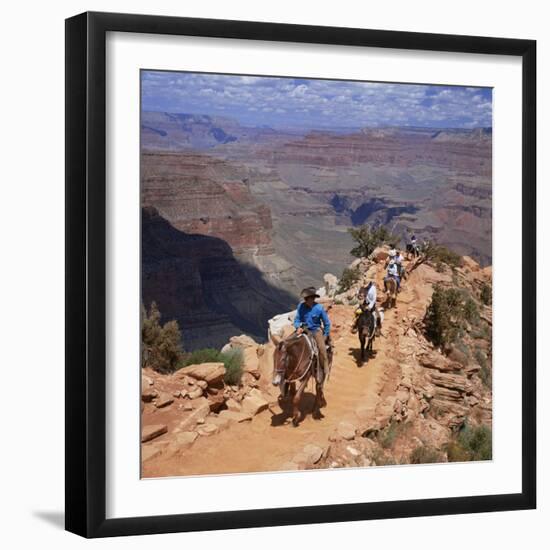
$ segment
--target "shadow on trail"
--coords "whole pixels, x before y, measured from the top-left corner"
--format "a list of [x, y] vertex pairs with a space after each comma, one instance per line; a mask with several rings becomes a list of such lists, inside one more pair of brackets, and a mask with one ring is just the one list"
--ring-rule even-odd
[[[282, 399], [279, 396], [279, 405], [283, 412], [277, 414], [273, 414], [271, 418], [271, 425], [275, 427], [279, 426], [286, 425], [288, 420], [292, 419], [292, 400], [288, 398]], [[307, 391], [304, 391], [299, 404], [299, 409], [301, 417], [300, 422], [302, 422], [308, 415], [312, 415], [315, 402], [315, 394]], [[325, 416], [321, 414], [321, 419]]]
[[[358, 367], [365, 366], [365, 361], [361, 361], [361, 351], [358, 343], [358, 347], [348, 348], [348, 355], [352, 357], [356, 363]], [[376, 358], [378, 351], [374, 349], [370, 352], [365, 351], [365, 360], [369, 361]]]

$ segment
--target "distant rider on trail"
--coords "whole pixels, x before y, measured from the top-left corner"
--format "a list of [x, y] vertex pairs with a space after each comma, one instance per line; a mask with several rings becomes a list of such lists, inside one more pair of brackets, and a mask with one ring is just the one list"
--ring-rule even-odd
[[296, 330], [296, 334], [302, 334], [305, 328], [313, 337], [317, 345], [319, 352], [319, 372], [316, 373], [318, 382], [322, 383], [326, 377], [328, 364], [327, 345], [330, 345], [330, 333], [331, 323], [326, 311], [322, 305], [315, 302], [315, 299], [320, 297], [316, 292], [315, 287], [309, 287], [301, 291], [301, 296], [304, 300], [298, 304], [294, 321], [294, 327]]
[[406, 246], [408, 252], [409, 250], [411, 254], [416, 257], [420, 256], [420, 249], [415, 234], [413, 234], [410, 239], [410, 244]]

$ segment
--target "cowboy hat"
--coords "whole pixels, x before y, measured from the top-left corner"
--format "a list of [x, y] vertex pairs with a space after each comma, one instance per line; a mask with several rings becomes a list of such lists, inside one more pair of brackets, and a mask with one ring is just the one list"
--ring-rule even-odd
[[320, 297], [317, 293], [316, 289], [313, 287], [307, 287], [301, 291], [301, 297], [305, 299], [311, 296], [315, 296], [313, 297], [318, 298]]

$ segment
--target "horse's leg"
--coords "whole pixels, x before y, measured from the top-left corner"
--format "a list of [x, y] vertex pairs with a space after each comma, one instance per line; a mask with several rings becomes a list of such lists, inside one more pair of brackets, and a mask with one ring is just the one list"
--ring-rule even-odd
[[361, 334], [360, 339], [361, 358], [361, 361], [364, 361], [364, 354], [365, 340], [364, 335]]
[[294, 399], [296, 392], [296, 387], [294, 382], [288, 384], [287, 398], [286, 407], [287, 413], [290, 417], [293, 413], [293, 410], [292, 410]]
[[303, 393], [309, 379], [310, 375], [308, 374], [302, 382], [299, 387], [295, 394], [292, 402], [293, 404], [293, 415], [292, 422], [295, 427], [299, 424], [301, 418], [301, 414], [299, 408], [299, 404]]
[[326, 405], [323, 394], [322, 385], [316, 382], [316, 392], [313, 412], [312, 415], [314, 419], [321, 419], [323, 415], [322, 415], [320, 410], [322, 406]]

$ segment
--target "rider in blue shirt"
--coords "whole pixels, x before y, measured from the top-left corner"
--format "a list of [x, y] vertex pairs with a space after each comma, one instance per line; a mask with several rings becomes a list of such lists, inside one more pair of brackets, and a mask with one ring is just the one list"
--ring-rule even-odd
[[315, 339], [319, 352], [319, 361], [323, 379], [326, 372], [326, 367], [328, 363], [327, 350], [326, 348], [330, 333], [331, 322], [323, 306], [314, 300], [319, 297], [314, 287], [310, 287], [303, 290], [301, 294], [303, 301], [298, 304], [294, 321], [294, 325], [297, 334], [301, 334], [306, 327]]

